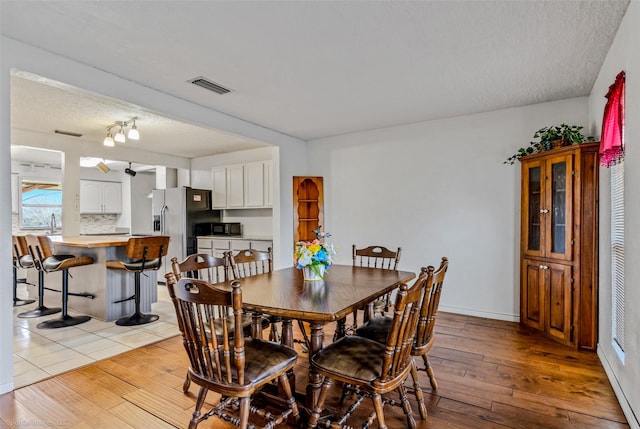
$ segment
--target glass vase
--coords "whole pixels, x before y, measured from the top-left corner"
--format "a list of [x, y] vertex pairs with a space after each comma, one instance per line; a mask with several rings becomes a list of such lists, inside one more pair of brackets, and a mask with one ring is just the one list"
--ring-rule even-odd
[[314, 281], [323, 280], [324, 275], [325, 267], [324, 265], [318, 265], [315, 270], [310, 267], [303, 267], [303, 276], [305, 281]]

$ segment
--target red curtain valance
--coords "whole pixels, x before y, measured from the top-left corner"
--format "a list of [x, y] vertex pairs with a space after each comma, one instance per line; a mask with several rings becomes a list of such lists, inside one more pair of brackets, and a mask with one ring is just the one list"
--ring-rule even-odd
[[610, 86], [606, 97], [608, 100], [604, 110], [603, 121], [601, 135], [601, 141], [599, 150], [601, 166], [611, 166], [621, 161], [624, 157], [623, 131], [624, 123], [624, 102], [625, 72], [621, 71], [616, 77], [615, 82]]

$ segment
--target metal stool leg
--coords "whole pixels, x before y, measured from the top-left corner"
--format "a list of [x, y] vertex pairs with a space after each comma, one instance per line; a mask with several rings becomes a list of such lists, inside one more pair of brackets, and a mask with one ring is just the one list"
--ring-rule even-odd
[[135, 272], [134, 275], [135, 288], [134, 292], [135, 308], [135, 313], [130, 316], [121, 318], [116, 321], [116, 324], [120, 326], [131, 326], [144, 324], [153, 322], [159, 319], [159, 315], [149, 314], [143, 314], [140, 310], [140, 290], [141, 292], [140, 278], [141, 272]]
[[68, 291], [68, 280], [69, 276], [68, 269], [62, 269], [62, 314], [60, 318], [44, 321], [35, 326], [40, 329], [53, 329], [77, 325], [88, 321], [92, 318], [86, 315], [80, 316], [69, 316], [67, 310], [68, 305], [67, 304], [69, 292]]
[[13, 306], [16, 307], [25, 305], [30, 304], [35, 302], [35, 300], [29, 299], [24, 300], [20, 299], [18, 299], [17, 294], [17, 287], [18, 283], [17, 274], [17, 269], [16, 265], [13, 265]]
[[17, 316], [21, 318], [34, 318], [57, 313], [61, 311], [61, 308], [47, 308], [44, 304], [44, 273], [42, 270], [38, 270], [38, 289], [39, 287], [38, 307], [34, 310], [18, 314]]

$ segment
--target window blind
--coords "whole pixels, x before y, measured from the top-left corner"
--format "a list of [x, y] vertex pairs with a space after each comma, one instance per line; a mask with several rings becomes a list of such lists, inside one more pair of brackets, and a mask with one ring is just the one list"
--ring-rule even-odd
[[612, 294], [612, 310], [613, 320], [612, 327], [613, 331], [611, 335], [623, 352], [625, 348], [625, 302], [624, 267], [624, 161], [617, 163], [611, 167], [611, 252], [612, 258], [611, 262]]

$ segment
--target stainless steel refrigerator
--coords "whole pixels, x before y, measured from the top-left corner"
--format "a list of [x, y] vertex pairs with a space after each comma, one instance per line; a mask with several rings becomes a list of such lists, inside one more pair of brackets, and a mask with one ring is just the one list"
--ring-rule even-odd
[[211, 210], [211, 191], [184, 187], [152, 190], [153, 235], [167, 235], [171, 238], [168, 252], [163, 264], [166, 268], [170, 266], [170, 259], [175, 256], [181, 261], [188, 255], [196, 252], [197, 244], [194, 232], [194, 224], [202, 222], [219, 222], [221, 218], [221, 210]]

